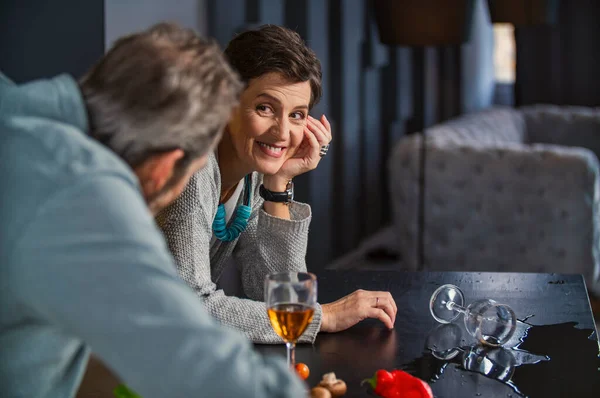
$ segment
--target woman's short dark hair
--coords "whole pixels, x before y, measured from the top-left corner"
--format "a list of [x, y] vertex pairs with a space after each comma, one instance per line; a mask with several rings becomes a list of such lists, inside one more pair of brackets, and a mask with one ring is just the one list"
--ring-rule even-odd
[[311, 89], [311, 99], [309, 104], [311, 108], [320, 100], [322, 93], [321, 81], [322, 77], [321, 65], [315, 53], [305, 43], [299, 34], [287, 28], [275, 25], [263, 25], [257, 28], [240, 33], [231, 40], [224, 52], [229, 62], [246, 83], [253, 79], [269, 73], [276, 72], [295, 83], [309, 81]]

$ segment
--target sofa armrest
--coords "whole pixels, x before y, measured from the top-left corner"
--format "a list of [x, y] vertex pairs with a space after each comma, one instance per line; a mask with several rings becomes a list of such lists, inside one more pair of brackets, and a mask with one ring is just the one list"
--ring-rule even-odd
[[596, 108], [576, 106], [538, 105], [532, 105], [519, 108], [526, 122], [527, 142], [532, 143], [544, 143], [565, 146], [586, 148], [592, 150], [600, 159], [600, 108]]
[[524, 118], [521, 112], [511, 107], [499, 106], [496, 106], [475, 112], [462, 115], [429, 128], [425, 132], [428, 142], [434, 141], [443, 144], [458, 145], [463, 144], [472, 145], [476, 144], [487, 145], [520, 144], [525, 142], [526, 131]]
[[444, 270], [580, 273], [584, 274], [588, 287], [598, 290], [599, 255], [598, 224], [599, 165], [596, 156], [587, 149], [538, 144], [529, 146], [517, 144], [499, 146], [439, 145], [428, 141], [425, 161], [424, 220], [425, 268]]

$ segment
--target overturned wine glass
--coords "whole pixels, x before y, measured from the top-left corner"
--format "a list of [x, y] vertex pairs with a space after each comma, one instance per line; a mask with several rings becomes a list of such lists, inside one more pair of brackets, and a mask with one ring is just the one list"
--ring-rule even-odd
[[517, 321], [514, 311], [507, 305], [498, 303], [494, 300], [490, 299], [477, 300], [465, 307], [465, 301], [463, 293], [456, 285], [446, 284], [435, 290], [430, 299], [430, 311], [434, 319], [443, 324], [451, 323], [463, 313], [466, 331], [483, 344], [493, 347], [499, 347], [508, 342], [515, 333]]

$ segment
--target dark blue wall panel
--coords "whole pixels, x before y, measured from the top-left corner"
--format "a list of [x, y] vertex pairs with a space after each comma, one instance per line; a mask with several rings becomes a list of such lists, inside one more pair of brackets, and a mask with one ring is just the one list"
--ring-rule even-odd
[[600, 25], [598, 21], [600, 17], [600, 2], [593, 0], [566, 1], [560, 1], [558, 23], [554, 26], [522, 26], [515, 29], [517, 65], [515, 88], [515, 101], [518, 106], [539, 103], [546, 103], [587, 106], [600, 106], [600, 80], [597, 76], [600, 69]]
[[252, 20], [248, 21], [246, 13], [246, 0], [229, 0], [217, 1], [213, 0], [207, 2], [208, 20], [208, 34], [216, 39], [219, 44], [224, 48], [233, 37], [237, 33], [242, 30], [248, 25], [257, 22]]
[[[304, 177], [308, 188], [307, 201], [311, 204], [313, 213], [313, 220], [319, 220], [312, 224], [318, 226], [312, 228], [309, 238], [309, 245], [310, 249], [307, 258], [308, 264], [324, 264], [330, 260], [334, 254], [331, 238], [335, 228], [333, 224], [333, 215], [335, 211], [333, 191], [330, 189], [333, 185], [335, 148], [340, 136], [339, 132], [336, 128], [333, 132], [332, 151], [320, 163], [318, 168]], [[329, 120], [335, 124], [334, 115], [331, 114], [330, 105], [330, 91], [326, 83], [330, 81], [329, 46], [328, 34], [329, 8], [326, 0], [307, 0], [306, 5], [306, 18], [304, 31], [305, 39], [311, 48], [315, 51], [321, 62], [323, 74], [324, 90], [322, 99], [311, 112], [314, 117], [319, 118], [324, 114]], [[289, 26], [293, 26], [290, 22]]]
[[0, 5], [0, 69], [9, 77], [19, 83], [34, 79], [54, 76], [63, 73], [68, 73], [78, 78], [104, 54], [104, 0], [64, 0], [56, 1], [34, 0], [1, 0]]
[[339, 46], [339, 69], [332, 75], [332, 79], [338, 79], [339, 92], [335, 93], [335, 100], [338, 104], [340, 114], [335, 117], [338, 122], [338, 138], [336, 142], [336, 154], [339, 166], [336, 170], [336, 178], [342, 183], [337, 192], [341, 211], [334, 220], [338, 229], [344, 232], [336, 234], [335, 248], [340, 252], [345, 252], [354, 248], [360, 237], [360, 227], [359, 215], [363, 210], [360, 206], [361, 180], [361, 102], [362, 98], [361, 83], [363, 77], [362, 62], [362, 51], [365, 34], [363, 28], [364, 2], [360, 0], [332, 1], [331, 10], [337, 10], [340, 17], [339, 34], [332, 38], [334, 46]]
[[384, 192], [384, 175], [381, 171], [385, 169], [384, 153], [386, 137], [386, 131], [382, 129], [382, 119], [386, 116], [383, 110], [389, 106], [392, 110], [395, 105], [382, 102], [385, 100], [382, 94], [382, 78], [385, 74], [385, 68], [389, 63], [389, 55], [387, 47], [381, 44], [379, 38], [376, 25], [368, 8], [363, 16], [365, 35], [363, 50], [363, 64], [364, 76], [362, 84], [363, 95], [361, 95], [361, 112], [363, 116], [361, 129], [362, 135], [361, 190], [361, 199], [360, 204], [363, 211], [361, 235], [370, 235], [376, 232], [381, 226], [384, 220], [385, 195], [378, 194], [372, 195], [373, 192], [379, 193]]
[[272, 24], [281, 25], [284, 23], [284, 17], [285, 5], [283, 1], [279, 0], [259, 0], [259, 12], [257, 22], [262, 23], [268, 23]]

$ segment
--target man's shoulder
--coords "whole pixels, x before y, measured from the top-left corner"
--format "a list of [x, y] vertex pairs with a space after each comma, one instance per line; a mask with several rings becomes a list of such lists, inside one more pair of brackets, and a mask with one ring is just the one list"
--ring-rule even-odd
[[132, 171], [119, 157], [107, 148], [90, 137], [83, 131], [71, 125], [57, 121], [40, 117], [32, 117], [15, 116], [4, 118], [0, 123], [2, 134], [0, 151], [2, 151], [4, 160], [3, 164], [9, 172], [17, 173], [22, 176], [27, 177], [28, 183], [35, 181], [57, 185], [64, 183], [68, 184], [76, 180], [88, 178], [95, 174], [107, 174], [118, 175], [135, 184], [136, 180]]
[[42, 118], [16, 116], [0, 118], [0, 173], [3, 177], [0, 187], [3, 193], [3, 205], [0, 211], [0, 217], [5, 220], [1, 229], [16, 239], [21, 229], [35, 218], [38, 211], [52, 198], [62, 195], [83, 183], [92, 184], [101, 179], [105, 187], [107, 179], [115, 181], [116, 189], [129, 189], [134, 192], [139, 190], [137, 180], [126, 164], [110, 151], [88, 137], [81, 131], [70, 125]]

